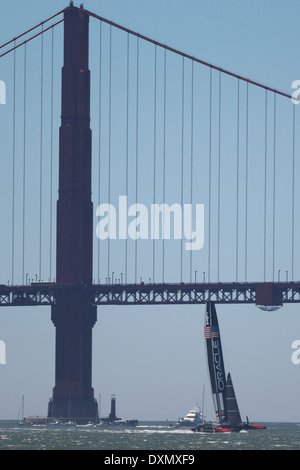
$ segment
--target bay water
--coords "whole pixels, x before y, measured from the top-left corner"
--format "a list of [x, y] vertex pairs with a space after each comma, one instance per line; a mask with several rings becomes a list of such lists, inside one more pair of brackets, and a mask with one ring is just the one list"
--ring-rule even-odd
[[202, 450], [300, 450], [300, 423], [263, 423], [268, 427], [264, 430], [244, 431], [237, 433], [216, 433], [212, 434], [194, 433], [190, 429], [170, 427], [168, 422], [140, 422], [136, 427], [94, 426], [79, 426], [68, 428], [63, 428], [51, 426], [35, 426], [27, 427], [21, 426], [15, 421], [0, 421], [0, 450], [102, 450], [110, 458], [113, 451], [137, 451], [141, 450], [154, 451], [168, 451], [178, 454], [186, 454], [190, 451], [196, 452]]

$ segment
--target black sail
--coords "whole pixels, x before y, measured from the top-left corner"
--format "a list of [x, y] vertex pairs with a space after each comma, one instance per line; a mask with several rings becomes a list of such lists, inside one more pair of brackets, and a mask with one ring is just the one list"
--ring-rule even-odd
[[213, 302], [207, 302], [206, 306], [205, 329], [205, 334], [208, 364], [213, 398], [217, 421], [221, 424], [227, 422], [226, 399], [226, 378], [224, 364], [221, 341], [217, 316], [215, 306]]
[[238, 405], [236, 398], [235, 393], [232, 382], [230, 373], [229, 372], [227, 376], [226, 389], [226, 405], [227, 419], [229, 424], [233, 425], [237, 425], [241, 423], [241, 418]]

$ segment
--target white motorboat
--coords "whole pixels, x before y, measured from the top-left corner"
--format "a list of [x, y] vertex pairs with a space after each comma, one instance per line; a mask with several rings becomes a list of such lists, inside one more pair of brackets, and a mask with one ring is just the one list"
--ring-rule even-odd
[[201, 422], [203, 421], [203, 415], [201, 409], [197, 406], [192, 409], [183, 417], [178, 419], [177, 423], [173, 426], [176, 427], [192, 427], [196, 425], [196, 426]]

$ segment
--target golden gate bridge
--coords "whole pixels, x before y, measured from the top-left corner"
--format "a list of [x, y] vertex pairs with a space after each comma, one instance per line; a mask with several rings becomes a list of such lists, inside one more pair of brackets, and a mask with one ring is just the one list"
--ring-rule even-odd
[[[2, 258], [12, 274], [3, 273], [0, 288], [0, 306], [51, 306], [52, 320], [56, 328], [56, 382], [49, 408], [49, 416], [67, 416], [72, 402], [72, 416], [85, 421], [96, 417], [96, 403], [91, 385], [92, 328], [97, 318], [97, 305], [137, 305], [224, 303], [253, 303], [264, 309], [275, 309], [286, 303], [300, 303], [297, 236], [299, 229], [296, 203], [299, 191], [295, 183], [297, 167], [296, 108], [290, 95], [221, 68], [135, 32], [84, 9], [82, 4], [79, 9], [71, 2], [69, 6], [1, 46], [0, 57], [13, 77], [10, 118], [2, 127], [3, 154], [2, 185], [11, 198], [0, 203], [3, 215]], [[204, 245], [200, 250], [186, 250], [183, 237], [175, 237], [175, 219], [172, 233], [164, 234], [166, 220], [162, 211], [159, 236], [142, 235], [140, 201], [148, 208], [152, 204], [185, 207], [203, 203], [205, 212]], [[125, 195], [136, 209], [131, 215], [134, 223], [133, 236], [110, 237], [109, 227], [100, 240], [96, 235], [96, 205], [107, 203], [106, 216], [111, 217], [109, 210], [116, 205], [120, 195]], [[191, 242], [195, 236], [195, 225], [185, 229]], [[57, 218], [55, 223], [56, 183], [58, 187]], [[90, 21], [94, 20], [92, 42], [90, 38]], [[56, 124], [61, 115], [59, 140]], [[59, 49], [63, 39], [64, 51]]]

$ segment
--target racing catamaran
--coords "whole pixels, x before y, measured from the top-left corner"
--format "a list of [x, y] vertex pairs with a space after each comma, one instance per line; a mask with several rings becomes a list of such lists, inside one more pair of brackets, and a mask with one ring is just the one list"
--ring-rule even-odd
[[[226, 376], [224, 364], [221, 340], [217, 315], [214, 303], [208, 301], [206, 305], [205, 326], [205, 335], [208, 365], [210, 379], [213, 399], [217, 422], [217, 426], [214, 426], [214, 430], [218, 432], [231, 431], [238, 432], [242, 430], [267, 429], [264, 425], [257, 425], [249, 424], [248, 417], [246, 422], [242, 422], [240, 413], [230, 373]], [[206, 432], [204, 426], [200, 424], [192, 431], [201, 432]]]

